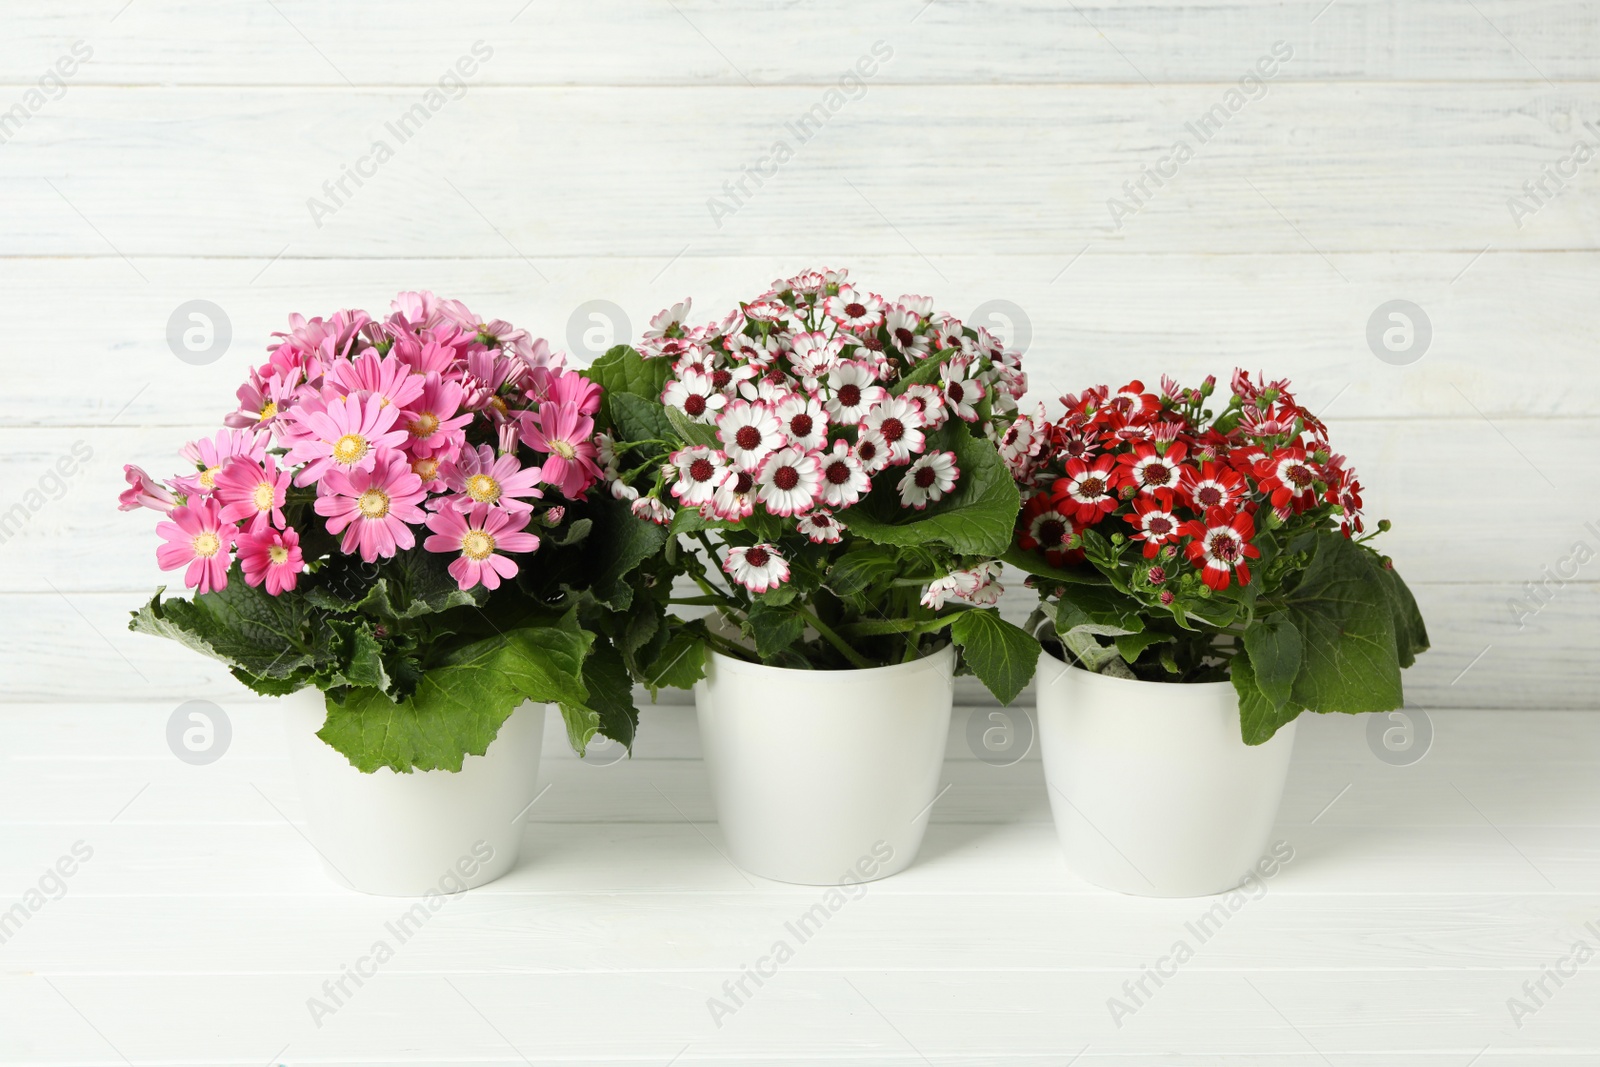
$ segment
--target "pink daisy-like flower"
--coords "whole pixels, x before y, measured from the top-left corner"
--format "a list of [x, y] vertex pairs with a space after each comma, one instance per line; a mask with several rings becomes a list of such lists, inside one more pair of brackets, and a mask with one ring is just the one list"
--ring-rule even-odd
[[816, 398], [797, 392], [779, 403], [774, 411], [780, 422], [789, 444], [806, 451], [820, 450], [826, 445], [828, 420], [822, 405]]
[[742, 361], [756, 367], [763, 368], [771, 364], [780, 349], [776, 338], [770, 336], [752, 337], [742, 334], [736, 334], [725, 338], [722, 345], [731, 358]]
[[704, 446], [694, 446], [674, 452], [670, 458], [676, 472], [676, 479], [671, 489], [672, 494], [683, 506], [700, 507], [709, 503], [717, 489], [730, 474], [725, 457], [721, 452]]
[[404, 411], [400, 421], [408, 436], [404, 449], [412, 456], [421, 458], [434, 456], [452, 450], [459, 441], [461, 432], [472, 421], [473, 413], [460, 411], [464, 392], [458, 383], [444, 379], [434, 372], [423, 376], [412, 375], [410, 379], [421, 383], [421, 389]]
[[889, 343], [910, 361], [920, 360], [930, 349], [930, 341], [926, 334], [918, 333], [922, 321], [914, 310], [904, 307], [895, 307], [887, 312], [884, 324], [889, 337]]
[[[536, 367], [529, 372], [525, 389], [528, 398], [539, 403], [573, 404], [581, 415], [594, 415], [599, 409], [602, 391], [600, 386], [578, 373], [558, 368]], [[546, 343], [541, 339], [538, 343], [542, 347]]]
[[544, 483], [556, 487], [569, 500], [579, 499], [604, 475], [597, 463], [598, 449], [593, 439], [594, 421], [590, 416], [581, 414], [573, 404], [544, 404], [536, 414], [522, 421], [522, 440], [532, 450], [547, 454], [542, 466]]
[[458, 458], [441, 466], [438, 472], [439, 478], [453, 491], [459, 495], [451, 499], [452, 509], [462, 512], [484, 506], [519, 514], [531, 512], [533, 506], [529, 501], [543, 498], [543, 493], [539, 486], [544, 477], [541, 467], [523, 468], [513, 453], [496, 457], [493, 448], [487, 445], [464, 448]]
[[790, 574], [788, 564], [772, 544], [759, 544], [754, 546], [731, 548], [723, 567], [724, 571], [751, 593], [761, 594], [786, 582]]
[[888, 396], [887, 390], [877, 383], [872, 371], [866, 364], [854, 361], [844, 361], [828, 369], [824, 404], [830, 416], [836, 424], [849, 425], [860, 421], [866, 413]]
[[437, 553], [460, 553], [446, 568], [461, 590], [467, 590], [481, 585], [490, 590], [497, 589], [503, 579], [511, 579], [519, 572], [518, 564], [502, 552], [534, 552], [540, 545], [539, 537], [524, 530], [528, 519], [527, 513], [510, 513], [479, 504], [464, 512], [447, 509], [428, 514], [425, 524], [432, 533], [424, 540], [424, 549]]
[[237, 539], [237, 554], [246, 584], [257, 588], [264, 583], [269, 594], [275, 596], [294, 589], [304, 565], [297, 531], [292, 528], [279, 530], [268, 527], [257, 532], [241, 533]]
[[815, 503], [822, 484], [822, 470], [818, 455], [789, 445], [770, 454], [764, 462], [757, 477], [757, 497], [770, 513], [780, 516], [790, 516], [808, 511]]
[[238, 429], [224, 429], [212, 438], [202, 438], [185, 445], [179, 452], [181, 457], [193, 463], [198, 469], [197, 473], [175, 479], [173, 483], [189, 495], [208, 495], [214, 490], [216, 477], [231, 458], [242, 456], [257, 460], [266, 456], [267, 434], [261, 431]]
[[381, 557], [391, 557], [400, 549], [411, 549], [416, 541], [409, 524], [422, 524], [426, 517], [419, 505], [426, 495], [418, 475], [412, 471], [403, 454], [392, 450], [380, 451], [371, 470], [329, 470], [322, 483], [325, 493], [314, 502], [315, 511], [326, 518], [329, 533], [343, 534], [341, 550], [347, 554], [359, 553], [364, 562], [372, 563]]
[[797, 529], [814, 543], [823, 544], [837, 543], [842, 540], [844, 525], [836, 520], [828, 511], [816, 510], [797, 519]]
[[423, 393], [424, 381], [411, 373], [411, 368], [393, 354], [380, 357], [375, 349], [366, 349], [353, 359], [337, 362], [328, 376], [328, 387], [336, 395], [376, 398], [380, 406], [392, 406], [404, 410]]
[[874, 429], [864, 428], [859, 431], [853, 452], [865, 472], [870, 475], [886, 469], [891, 464], [892, 450], [888, 441], [882, 433]]
[[949, 451], [926, 453], [912, 463], [898, 485], [902, 505], [922, 510], [930, 503], [939, 501], [954, 488], [960, 474], [954, 453]]
[[294, 480], [296, 485], [305, 486], [317, 481], [328, 473], [371, 472], [383, 451], [402, 448], [409, 434], [404, 428], [395, 426], [401, 410], [393, 405], [385, 405], [377, 398], [351, 397], [332, 398], [323, 405], [300, 405], [288, 417], [305, 435], [294, 444], [286, 457], [290, 464], [307, 463]]
[[728, 459], [737, 467], [752, 470], [758, 467], [768, 454], [783, 446], [785, 440], [781, 422], [768, 405], [740, 400], [735, 400], [730, 402], [718, 420], [718, 434]]
[[937, 430], [947, 421], [948, 411], [946, 407], [944, 394], [936, 387], [930, 384], [916, 384], [906, 388], [901, 395], [916, 404], [923, 420], [923, 428], [927, 431]]
[[268, 454], [263, 462], [245, 457], [234, 457], [215, 478], [215, 498], [222, 506], [220, 514], [224, 522], [248, 522], [248, 531], [259, 532], [270, 525], [281, 528], [286, 524], [282, 510], [291, 478], [289, 471], [277, 469], [275, 456]]
[[984, 397], [985, 391], [981, 382], [969, 376], [970, 364], [966, 359], [951, 360], [940, 369], [944, 384], [943, 393], [951, 411], [963, 420], [969, 422], [976, 422], [980, 416], [976, 406]]
[[266, 427], [294, 404], [301, 384], [301, 371], [296, 368], [286, 372], [264, 375], [258, 370], [252, 370], [246, 383], [237, 390], [239, 409], [224, 418], [224, 425], [235, 428]]
[[830, 338], [819, 332], [804, 332], [795, 335], [789, 339], [790, 350], [789, 357], [796, 374], [807, 380], [818, 378], [836, 364], [844, 346], [844, 339], [839, 337]]
[[161, 569], [170, 571], [186, 565], [185, 584], [203, 594], [226, 588], [233, 543], [237, 533], [237, 528], [221, 519], [219, 505], [213, 500], [200, 500], [172, 510], [169, 521], [158, 524], [156, 532], [168, 542], [157, 548], [157, 560]]
[[697, 422], [708, 424], [716, 422], [717, 413], [727, 404], [727, 396], [714, 385], [710, 374], [690, 368], [683, 371], [678, 378], [667, 382], [661, 398], [663, 404], [677, 408]]
[[870, 490], [871, 484], [866, 468], [853, 452], [846, 441], [836, 440], [830, 451], [820, 455], [819, 459], [821, 467], [821, 495], [823, 502], [832, 508], [841, 509], [851, 506]]
[[669, 525], [673, 514], [660, 499], [654, 496], [644, 496], [634, 501], [631, 506], [632, 513], [637, 517], [654, 523], [658, 525]]
[[668, 337], [678, 337], [684, 334], [684, 322], [692, 309], [692, 298], [685, 299], [651, 316], [649, 326], [643, 333], [644, 338], [649, 339]]
[[725, 479], [713, 495], [709, 505], [710, 513], [721, 521], [733, 523], [742, 521], [753, 514], [754, 502], [751, 495], [754, 487], [754, 476], [747, 471], [735, 470]]
[[129, 487], [119, 495], [119, 510], [130, 511], [143, 507], [166, 513], [179, 504], [178, 499], [168, 487], [158, 482], [137, 465], [124, 465], [125, 477]]
[[889, 397], [869, 411], [862, 421], [862, 429], [879, 432], [889, 448], [891, 465], [908, 462], [913, 454], [921, 452], [925, 442], [922, 430], [922, 415], [916, 404], [902, 397]]
[[884, 321], [883, 301], [878, 296], [858, 292], [851, 286], [842, 286], [836, 295], [828, 297], [824, 303], [824, 309], [827, 315], [842, 327], [857, 332], [864, 332], [875, 328]]

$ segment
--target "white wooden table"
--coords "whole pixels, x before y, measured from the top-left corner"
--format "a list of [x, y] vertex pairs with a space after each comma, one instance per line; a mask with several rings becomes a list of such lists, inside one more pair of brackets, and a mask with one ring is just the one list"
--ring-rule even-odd
[[[0, 911], [24, 903], [0, 948], [0, 1062], [8, 1064], [816, 1064], [1353, 1064], [1437, 1066], [1600, 1063], [1600, 958], [1583, 963], [1537, 1006], [1523, 989], [1584, 942], [1600, 950], [1600, 717], [1580, 712], [1433, 711], [1433, 748], [1413, 766], [1387, 766], [1368, 749], [1364, 719], [1306, 717], [1276, 832], [1295, 855], [1259, 896], [1201, 926], [1216, 900], [1144, 900], [1098, 891], [1070, 875], [1056, 850], [1038, 757], [998, 768], [973, 759], [957, 708], [943, 793], [918, 863], [842, 907], [803, 943], [788, 929], [824, 892], [746, 877], [723, 857], [688, 707], [649, 708], [636, 759], [601, 767], [576, 761], [551, 721], [542, 773], [550, 787], [531, 811], [522, 867], [500, 882], [448, 901], [402, 944], [391, 929], [411, 902], [354, 895], [331, 884], [296, 827], [301, 813], [270, 704], [226, 704], [234, 739], [214, 765], [187, 766], [166, 749], [169, 704], [0, 706]], [[794, 956], [736, 1002], [725, 989], [784, 939]], [[1127, 992], [1182, 939], [1194, 955], [1137, 1001]], [[93, 856], [34, 898], [24, 896], [74, 847]], [[358, 966], [371, 975], [336, 998], [324, 989]], [[1507, 1002], [1515, 996], [1535, 1010], [1515, 1023]], [[317, 1026], [307, 1001], [333, 1006]], [[393, 958], [361, 964], [384, 941]], [[1135, 1009], [1113, 1019], [1111, 997]]]

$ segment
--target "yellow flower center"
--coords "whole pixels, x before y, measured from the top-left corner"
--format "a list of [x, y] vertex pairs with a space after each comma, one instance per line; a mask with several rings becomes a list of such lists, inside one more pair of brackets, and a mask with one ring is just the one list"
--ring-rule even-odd
[[287, 562], [289, 558], [289, 552], [287, 548], [281, 545], [276, 545], [269, 546], [268, 553], [270, 562], [275, 565], [281, 565]]
[[507, 413], [509, 409], [503, 399], [497, 395], [490, 398], [490, 404], [502, 415]]
[[221, 540], [215, 532], [209, 531], [202, 531], [194, 536], [192, 543], [193, 548], [197, 556], [205, 558], [215, 557], [222, 547]]
[[495, 547], [495, 541], [492, 535], [480, 530], [470, 530], [462, 536], [461, 548], [463, 555], [474, 560], [482, 560], [493, 554]]
[[575, 446], [564, 440], [552, 440], [548, 442], [550, 452], [566, 460], [573, 460], [577, 454]]
[[441, 462], [435, 458], [416, 459], [411, 466], [413, 470], [423, 481], [431, 481], [435, 479]]
[[375, 488], [368, 488], [358, 499], [358, 508], [364, 518], [375, 519], [382, 518], [388, 514], [390, 502], [389, 495], [382, 490]]
[[347, 434], [336, 441], [332, 449], [332, 458], [340, 464], [349, 465], [355, 464], [365, 456], [368, 450], [368, 443], [365, 438], [358, 434]]
[[262, 482], [255, 488], [252, 499], [254, 505], [258, 511], [265, 512], [271, 511], [276, 503], [274, 486], [270, 483]]
[[261, 410], [259, 414], [259, 420], [264, 421], [274, 418], [278, 412], [278, 407], [274, 401], [268, 401]]
[[205, 469], [199, 473], [199, 482], [203, 489], [209, 491], [215, 489], [215, 477], [220, 470], [220, 466], [214, 466]]
[[499, 483], [493, 477], [483, 474], [476, 474], [469, 477], [466, 482], [466, 492], [471, 499], [479, 503], [492, 503], [498, 500], [501, 491]]
[[408, 426], [409, 431], [414, 437], [424, 438], [430, 436], [436, 432], [440, 424], [440, 420], [432, 412], [422, 412]]

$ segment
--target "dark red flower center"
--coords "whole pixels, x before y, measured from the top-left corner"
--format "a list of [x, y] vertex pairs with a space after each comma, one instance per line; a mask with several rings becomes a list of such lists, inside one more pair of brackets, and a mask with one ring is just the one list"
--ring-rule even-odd
[[833, 460], [825, 470], [825, 476], [828, 482], [835, 485], [843, 485], [849, 482], [851, 477], [851, 469], [848, 464], [841, 460]]
[[1163, 515], [1150, 518], [1146, 527], [1149, 534], [1159, 537], [1165, 537], [1173, 531], [1173, 524], [1168, 517]]
[[905, 427], [900, 419], [890, 417], [883, 420], [880, 426], [880, 430], [885, 440], [892, 444], [902, 439], [905, 435]]
[[814, 427], [814, 421], [809, 414], [801, 413], [794, 416], [790, 422], [790, 430], [793, 436], [801, 438], [810, 436]]
[[690, 394], [684, 400], [684, 409], [689, 416], [697, 417], [704, 413], [707, 407], [707, 399], [699, 394]]
[[746, 563], [754, 567], [763, 567], [770, 561], [770, 555], [767, 550], [758, 546], [750, 548], [746, 553], [745, 558]]
[[837, 391], [837, 400], [845, 407], [857, 407], [861, 401], [861, 391], [858, 385], [851, 383], [843, 384]]
[[867, 310], [865, 306], [858, 302], [852, 302], [845, 305], [844, 310], [847, 317], [852, 318], [859, 318], [863, 317], [867, 314]]
[[753, 476], [747, 472], [741, 471], [737, 474], [734, 488], [734, 492], [738, 494], [743, 494], [748, 493], [753, 484]]
[[1037, 538], [1041, 545], [1048, 547], [1053, 547], [1062, 543], [1066, 535], [1066, 526], [1060, 519], [1049, 519], [1039, 524]]
[[1301, 464], [1291, 464], [1285, 473], [1289, 481], [1298, 489], [1304, 489], [1311, 485], [1313, 479], [1313, 475], [1309, 468]]
[[931, 487], [934, 483], [936, 479], [936, 473], [933, 468], [925, 466], [917, 470], [914, 475], [914, 484], [919, 487], [925, 489]]
[[860, 344], [869, 350], [874, 351], [881, 351], [883, 346], [881, 340], [876, 336], [869, 335], [861, 339]]
[[1172, 469], [1160, 462], [1151, 462], [1144, 467], [1142, 473], [1144, 483], [1150, 485], [1161, 486], [1169, 484], [1172, 479]]
[[720, 368], [713, 371], [711, 377], [713, 386], [719, 390], [727, 386], [731, 379], [731, 372], [725, 369]]
[[1098, 476], [1089, 476], [1080, 481], [1078, 487], [1078, 495], [1091, 498], [1104, 495], [1106, 491], [1106, 482]]
[[914, 334], [909, 328], [901, 327], [894, 330], [894, 337], [901, 347], [910, 347], [914, 340]]
[[715, 468], [708, 459], [701, 457], [692, 461], [689, 470], [690, 477], [695, 481], [700, 482], [708, 481], [713, 476]]
[[1212, 535], [1210, 547], [1210, 553], [1213, 558], [1228, 563], [1232, 563], [1240, 559], [1242, 546], [1238, 538], [1230, 533], [1223, 532]]
[[753, 426], [746, 425], [740, 427], [735, 434], [735, 442], [739, 448], [749, 451], [759, 447], [763, 439], [760, 430]]
[[800, 478], [798, 472], [794, 467], [786, 465], [778, 467], [773, 476], [773, 484], [779, 489], [785, 491], [792, 490], [798, 485]]
[[960, 404], [964, 397], [964, 387], [958, 382], [951, 382], [947, 389], [947, 394], [952, 402]]
[[1200, 488], [1196, 494], [1196, 500], [1202, 507], [1208, 509], [1220, 505], [1223, 501], [1223, 494], [1216, 486], [1208, 485]]
[[876, 456], [877, 450], [875, 444], [869, 441], [859, 442], [856, 448], [856, 454], [862, 461], [870, 463]]

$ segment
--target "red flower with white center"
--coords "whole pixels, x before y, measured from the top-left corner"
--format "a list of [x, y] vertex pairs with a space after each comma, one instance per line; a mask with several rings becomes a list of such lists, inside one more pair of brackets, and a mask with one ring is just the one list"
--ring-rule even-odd
[[1123, 421], [1135, 421], [1144, 416], [1154, 414], [1160, 410], [1159, 398], [1146, 392], [1142, 381], [1133, 380], [1104, 402], [1104, 409], [1112, 413]]
[[949, 451], [926, 453], [912, 463], [898, 485], [902, 505], [921, 510], [929, 504], [940, 500], [954, 488], [960, 474], [954, 453]]
[[888, 396], [887, 390], [877, 383], [872, 371], [862, 362], [844, 361], [828, 369], [824, 404], [835, 424], [847, 425], [859, 422], [870, 409]]
[[828, 421], [823, 405], [811, 395], [792, 394], [777, 405], [775, 411], [790, 444], [805, 451], [818, 451], [826, 445]]
[[1143, 554], [1146, 559], [1154, 558], [1159, 552], [1162, 545], [1177, 540], [1181, 535], [1182, 522], [1170, 509], [1171, 494], [1163, 494], [1159, 498], [1138, 497], [1133, 502], [1134, 513], [1126, 516], [1126, 521], [1138, 530], [1132, 536], [1133, 540], [1144, 542]]
[[751, 494], [754, 487], [754, 476], [747, 471], [733, 470], [715, 492], [708, 507], [711, 515], [722, 521], [732, 523], [740, 522], [752, 515], [754, 504]]
[[767, 456], [757, 476], [756, 497], [771, 514], [785, 517], [808, 511], [816, 502], [822, 481], [822, 468], [819, 454], [792, 447], [784, 447]]
[[1147, 495], [1159, 492], [1172, 493], [1180, 486], [1185, 469], [1181, 463], [1186, 455], [1186, 446], [1181, 442], [1174, 442], [1168, 445], [1164, 454], [1151, 443], [1141, 442], [1134, 445], [1134, 452], [1119, 455], [1118, 462], [1123, 468], [1122, 483], [1135, 486], [1141, 494]]
[[1018, 545], [1025, 550], [1042, 552], [1052, 564], [1059, 565], [1070, 550], [1069, 542], [1077, 531], [1070, 514], [1053, 503], [1047, 494], [1040, 494], [1030, 499], [1023, 508], [1018, 535]]
[[1191, 467], [1185, 468], [1180, 486], [1181, 492], [1193, 509], [1203, 514], [1214, 509], [1238, 510], [1248, 491], [1245, 481], [1238, 471], [1229, 466], [1221, 466], [1211, 461], [1205, 461], [1198, 471]]
[[920, 333], [921, 319], [915, 311], [904, 307], [895, 307], [887, 312], [884, 324], [891, 346], [909, 360], [914, 362], [924, 357], [930, 349], [930, 341], [926, 334]]
[[823, 453], [819, 457], [822, 471], [821, 494], [823, 502], [831, 508], [842, 509], [851, 506], [870, 490], [871, 485], [867, 470], [863, 464], [854, 454], [846, 441], [836, 440], [829, 452]]
[[975, 405], [983, 399], [985, 391], [981, 382], [969, 376], [970, 364], [968, 360], [952, 360], [940, 369], [944, 384], [943, 394], [952, 412], [964, 421], [973, 422], [978, 421], [979, 413]]
[[914, 403], [902, 397], [890, 397], [871, 409], [862, 420], [861, 427], [864, 431], [876, 431], [888, 446], [890, 466], [908, 462], [913, 454], [921, 452], [925, 445], [921, 413]]
[[1296, 446], [1276, 450], [1270, 457], [1257, 461], [1255, 471], [1259, 479], [1259, 489], [1268, 496], [1273, 507], [1282, 514], [1292, 507], [1293, 513], [1300, 513], [1317, 502], [1316, 483], [1322, 476], [1317, 465], [1309, 459], [1304, 448]]
[[727, 398], [714, 384], [710, 374], [691, 368], [682, 372], [679, 378], [668, 382], [661, 397], [662, 403], [676, 408], [698, 423], [708, 424], [715, 422], [719, 411], [727, 404]]
[[1112, 456], [1104, 455], [1097, 458], [1092, 466], [1078, 459], [1068, 459], [1065, 465], [1066, 477], [1057, 479], [1052, 488], [1052, 497], [1057, 506], [1071, 515], [1075, 523], [1080, 526], [1092, 525], [1116, 508], [1116, 462]]
[[768, 454], [784, 445], [785, 439], [781, 422], [771, 408], [763, 403], [753, 403], [743, 400], [732, 400], [717, 420], [718, 435], [728, 459], [737, 467], [749, 470], [757, 469]]
[[756, 594], [763, 593], [787, 581], [790, 573], [788, 564], [772, 544], [759, 544], [749, 547], [738, 547], [730, 549], [723, 570], [750, 592]]
[[890, 464], [892, 450], [883, 434], [876, 430], [862, 429], [858, 433], [854, 453], [868, 474], [874, 474], [887, 468]]
[[828, 297], [824, 303], [824, 312], [843, 328], [857, 332], [864, 332], [875, 328], [884, 321], [883, 301], [875, 295], [857, 292], [853, 287], [845, 286], [839, 289], [836, 295]]
[[814, 543], [823, 544], [837, 543], [841, 541], [845, 527], [828, 512], [820, 509], [800, 517], [797, 521], [797, 529]]
[[699, 507], [709, 503], [717, 489], [730, 474], [725, 457], [721, 452], [704, 446], [695, 446], [672, 453], [671, 459], [678, 476], [671, 489], [672, 495], [684, 506]]
[[1251, 544], [1255, 531], [1253, 519], [1248, 513], [1235, 513], [1224, 510], [1214, 510], [1207, 513], [1205, 520], [1193, 520], [1182, 525], [1182, 533], [1193, 538], [1184, 548], [1185, 556], [1202, 571], [1202, 579], [1207, 586], [1218, 591], [1228, 588], [1231, 576], [1236, 573], [1241, 586], [1248, 585], [1251, 579], [1247, 560], [1260, 557], [1260, 550]]

